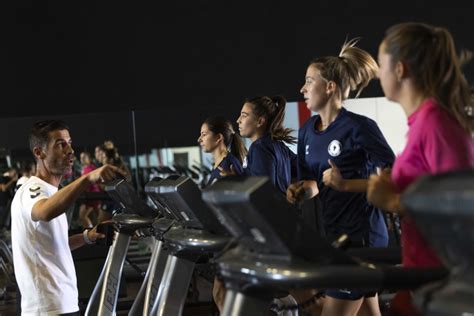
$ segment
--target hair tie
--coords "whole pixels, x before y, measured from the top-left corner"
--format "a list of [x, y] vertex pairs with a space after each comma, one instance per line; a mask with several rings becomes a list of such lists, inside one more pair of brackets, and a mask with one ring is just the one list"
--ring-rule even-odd
[[274, 105], [275, 108], [278, 108], [279, 106], [279, 102], [278, 98], [274, 97], [271, 99], [271, 100]]

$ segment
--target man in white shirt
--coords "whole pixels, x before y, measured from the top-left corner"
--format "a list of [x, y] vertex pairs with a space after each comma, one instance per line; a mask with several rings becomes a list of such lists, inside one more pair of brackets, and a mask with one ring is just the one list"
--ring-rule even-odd
[[56, 120], [36, 122], [30, 134], [30, 147], [36, 160], [37, 169], [36, 174], [23, 184], [16, 193], [11, 206], [12, 220], [12, 243], [15, 274], [21, 295], [22, 315], [79, 315], [78, 296], [75, 271], [71, 251], [88, 243], [94, 243], [97, 238], [104, 238], [102, 234], [97, 233], [95, 228], [80, 234], [68, 237], [68, 225], [65, 212], [90, 184], [112, 180], [117, 174], [122, 174], [121, 170], [111, 165], [105, 165], [78, 179], [58, 191], [62, 176], [72, 168], [74, 154], [68, 128], [64, 122]]

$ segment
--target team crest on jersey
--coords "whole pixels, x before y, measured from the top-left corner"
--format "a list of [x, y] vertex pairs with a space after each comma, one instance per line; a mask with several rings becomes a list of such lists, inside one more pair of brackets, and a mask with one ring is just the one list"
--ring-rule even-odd
[[308, 155], [309, 153], [309, 145], [306, 145], [305, 148], [305, 155]]
[[341, 143], [337, 140], [332, 140], [328, 147], [328, 152], [330, 156], [335, 157], [339, 156], [341, 152], [342, 148], [342, 147]]
[[247, 168], [247, 163], [248, 165], [247, 161], [247, 157], [244, 157], [244, 159], [242, 165], [243, 168]]

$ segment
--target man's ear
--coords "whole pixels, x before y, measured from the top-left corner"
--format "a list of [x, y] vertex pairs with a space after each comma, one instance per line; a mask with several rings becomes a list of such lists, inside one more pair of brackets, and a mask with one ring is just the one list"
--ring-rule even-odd
[[33, 150], [33, 152], [34, 156], [38, 159], [43, 159], [47, 156], [46, 155], [44, 151], [41, 147], [35, 147]]

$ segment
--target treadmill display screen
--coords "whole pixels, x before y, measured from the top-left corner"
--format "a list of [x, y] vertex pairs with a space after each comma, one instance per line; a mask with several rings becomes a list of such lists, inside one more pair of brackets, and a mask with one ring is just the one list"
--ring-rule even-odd
[[270, 254], [289, 257], [296, 255], [302, 258], [323, 264], [340, 263], [344, 262], [349, 263], [354, 261], [341, 251], [332, 247], [328, 242], [320, 237], [319, 233], [305, 223], [298, 213], [295, 207], [287, 202], [284, 196], [275, 188], [267, 177], [230, 177], [219, 180], [203, 192], [203, 199], [213, 210], [223, 225], [247, 248], [263, 254]]
[[140, 216], [149, 218], [153, 218], [159, 215], [158, 211], [153, 209], [144, 202], [139, 196], [134, 189], [129, 183], [122, 179], [118, 179], [110, 182], [105, 185], [105, 190], [110, 197], [121, 205], [125, 213], [136, 214]]
[[210, 208], [202, 200], [201, 191], [197, 185], [188, 177], [171, 176], [159, 182], [151, 183], [146, 184], [146, 192], [153, 198], [163, 205], [172, 213], [174, 217], [180, 220], [187, 227], [199, 229], [204, 229], [211, 232], [218, 233], [226, 233], [226, 229], [221, 225]]

